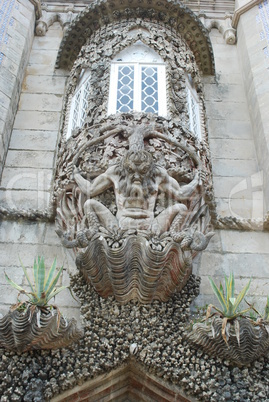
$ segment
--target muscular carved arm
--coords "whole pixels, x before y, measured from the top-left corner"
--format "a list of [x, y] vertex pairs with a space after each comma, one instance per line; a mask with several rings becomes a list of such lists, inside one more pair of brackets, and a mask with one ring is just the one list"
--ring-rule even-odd
[[174, 198], [179, 201], [182, 200], [188, 199], [192, 194], [197, 187], [199, 183], [199, 174], [200, 173], [196, 172], [194, 178], [190, 183], [186, 185], [180, 186], [178, 182], [173, 178], [164, 170], [162, 170], [162, 173], [163, 181], [160, 185], [160, 189], [173, 198]]
[[109, 176], [113, 173], [109, 171], [113, 168], [109, 168], [106, 172], [102, 174], [97, 177], [91, 182], [90, 181], [85, 179], [79, 174], [77, 169], [74, 170], [74, 178], [80, 189], [83, 193], [89, 197], [94, 197], [100, 194], [106, 190], [107, 189], [113, 186], [113, 181], [112, 181]]

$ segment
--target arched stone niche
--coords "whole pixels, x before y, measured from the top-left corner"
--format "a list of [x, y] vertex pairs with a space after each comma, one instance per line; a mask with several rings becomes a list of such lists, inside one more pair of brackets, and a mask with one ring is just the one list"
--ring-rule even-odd
[[201, 73], [194, 54], [185, 39], [175, 30], [168, 30], [164, 22], [155, 22], [129, 18], [116, 23], [111, 23], [99, 29], [86, 40], [79, 53], [71, 71], [67, 87], [63, 113], [64, 117], [62, 130], [64, 139], [67, 132], [71, 104], [82, 70], [89, 70], [91, 75], [91, 88], [88, 100], [86, 123], [90, 126], [97, 123], [107, 115], [110, 80], [110, 72], [111, 62], [118, 54], [139, 41], [159, 55], [166, 65], [166, 82], [167, 116], [187, 127], [189, 119], [187, 102], [186, 83], [186, 76], [190, 75], [199, 97], [202, 139], [207, 139], [204, 121], [204, 103], [201, 80]]
[[111, 23], [115, 26], [119, 21], [137, 19], [147, 22], [155, 22], [164, 24], [168, 32], [177, 32], [186, 42], [193, 53], [197, 64], [201, 72], [206, 75], [214, 74], [214, 63], [212, 47], [208, 34], [208, 32], [196, 15], [188, 8], [182, 4], [172, 0], [166, 0], [155, 2], [148, 0], [114, 0], [116, 1], [101, 0], [92, 3], [72, 21], [65, 34], [58, 54], [56, 66], [62, 68], [70, 69], [77, 58], [81, 48], [86, 42], [91, 35], [103, 26], [107, 26]]

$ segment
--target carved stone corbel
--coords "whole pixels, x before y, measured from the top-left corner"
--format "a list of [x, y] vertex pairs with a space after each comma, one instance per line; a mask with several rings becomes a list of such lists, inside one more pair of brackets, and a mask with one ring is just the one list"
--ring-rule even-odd
[[48, 21], [49, 20], [48, 13], [44, 10], [43, 9], [42, 18], [43, 19], [40, 19], [36, 22], [35, 33], [38, 36], [45, 36], [49, 26]]
[[45, 36], [48, 29], [48, 26], [46, 22], [45, 21], [39, 20], [36, 25], [35, 32], [37, 36]]
[[232, 17], [230, 14], [226, 14], [224, 22], [220, 27], [221, 28], [220, 32], [223, 33], [224, 41], [225, 39], [226, 44], [233, 45], [236, 43], [236, 31], [232, 26]]
[[204, 13], [203, 13], [198, 16], [208, 30], [209, 32], [214, 28], [218, 29], [221, 34], [222, 34], [226, 44], [233, 45], [236, 43], [236, 31], [232, 26], [232, 15], [228, 14], [225, 15], [225, 20], [208, 19]]
[[53, 12], [49, 12], [45, 9], [43, 10], [42, 19], [38, 20], [36, 24], [35, 32], [37, 36], [45, 36], [48, 29], [54, 22], [58, 21], [62, 27], [64, 32], [65, 32], [75, 16], [75, 14], [73, 13], [71, 8], [68, 8], [65, 12], [57, 13]]

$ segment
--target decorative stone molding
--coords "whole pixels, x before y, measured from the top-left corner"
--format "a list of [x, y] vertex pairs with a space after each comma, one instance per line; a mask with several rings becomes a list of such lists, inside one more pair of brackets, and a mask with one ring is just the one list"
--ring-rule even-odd
[[250, 0], [250, 1], [242, 6], [235, 10], [232, 20], [232, 22], [231, 24], [234, 29], [237, 29], [238, 24], [241, 16], [242, 15], [247, 12], [251, 9], [256, 6], [260, 3], [260, 0]]
[[269, 231], [269, 212], [267, 212], [267, 214], [265, 216], [264, 222], [263, 226], [264, 230]]
[[226, 44], [233, 45], [236, 43], [236, 31], [232, 26], [232, 15], [226, 15], [224, 20], [222, 20], [208, 19], [204, 18], [204, 23], [209, 32], [213, 28], [217, 28], [222, 35], [226, 43]]
[[37, 36], [45, 36], [46, 33], [48, 29], [54, 22], [58, 21], [62, 27], [64, 31], [64, 33], [73, 19], [74, 19], [75, 15], [72, 10], [73, 9], [67, 8], [62, 12], [49, 12], [43, 9], [42, 18], [43, 19], [39, 19], [36, 23], [36, 25], [35, 32]]
[[35, 210], [31, 209], [27, 210], [23, 209], [15, 209], [0, 207], [0, 216], [2, 219], [9, 220], [16, 220], [14, 221], [21, 219], [32, 221], [36, 221], [53, 222], [55, 218], [55, 213], [53, 208], [49, 210], [46, 209], [42, 211], [40, 210]]
[[41, 2], [40, 0], [28, 0], [34, 5], [35, 9], [36, 20], [40, 19], [42, 15]]
[[66, 68], [70, 69], [77, 57], [80, 49], [91, 35], [99, 28], [110, 23], [116, 24], [121, 20], [140, 18], [144, 21], [151, 21], [162, 22], [172, 30], [176, 32], [184, 38], [195, 56], [197, 64], [204, 74], [214, 74], [214, 63], [212, 47], [207, 31], [199, 19], [192, 11], [182, 4], [174, 1], [166, 1], [153, 3], [149, 0], [135, 0], [131, 2], [125, 0], [112, 2], [105, 0], [101, 1], [96, 1], [91, 4], [74, 19], [67, 30], [60, 47], [57, 59], [56, 67]]
[[263, 219], [258, 220], [258, 219], [254, 220], [250, 219], [239, 219], [235, 217], [231, 216], [228, 216], [224, 217], [218, 216], [216, 220], [212, 222], [215, 228], [220, 229], [235, 230], [239, 230], [256, 231], [269, 230], [266, 226], [266, 219], [264, 222]]

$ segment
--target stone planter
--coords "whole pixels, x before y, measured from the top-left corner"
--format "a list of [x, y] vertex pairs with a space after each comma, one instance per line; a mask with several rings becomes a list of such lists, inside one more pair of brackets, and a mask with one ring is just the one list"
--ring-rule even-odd
[[0, 347], [19, 352], [19, 353], [35, 349], [55, 349], [67, 346], [73, 342], [78, 340], [83, 334], [83, 331], [78, 329], [76, 325], [76, 320], [72, 319], [67, 322], [61, 314], [59, 325], [58, 322], [57, 310], [41, 310], [37, 307], [32, 315], [29, 308], [25, 313], [17, 310], [9, 311], [0, 321]]
[[228, 344], [226, 344], [221, 334], [222, 326], [222, 318], [214, 318], [211, 323], [198, 323], [194, 325], [192, 331], [186, 335], [186, 337], [189, 343], [196, 348], [202, 349], [206, 353], [212, 356], [227, 360], [238, 366], [244, 366], [249, 364], [260, 357], [266, 355], [269, 350], [269, 335], [264, 322], [259, 325], [255, 325], [250, 320], [243, 318], [238, 319], [239, 325], [240, 342], [239, 344], [236, 336], [234, 322], [227, 328], [229, 332], [229, 337]]

